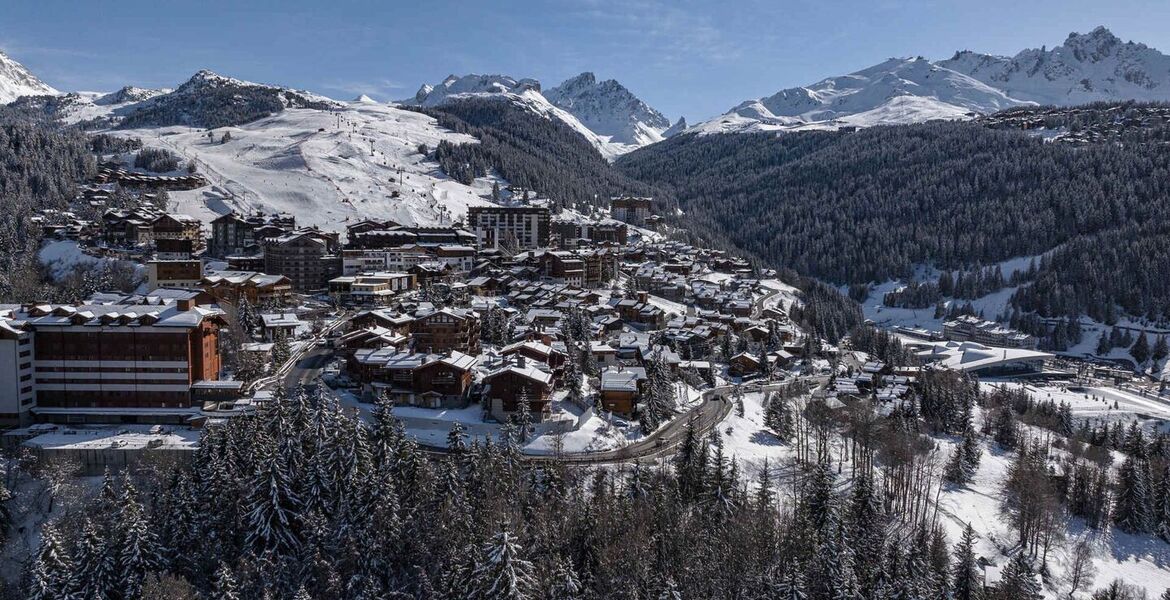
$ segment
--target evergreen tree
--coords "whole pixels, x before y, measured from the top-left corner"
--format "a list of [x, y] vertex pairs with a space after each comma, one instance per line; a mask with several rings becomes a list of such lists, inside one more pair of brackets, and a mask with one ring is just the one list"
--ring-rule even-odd
[[1157, 338], [1152, 351], [1151, 357], [1154, 361], [1159, 362], [1170, 356], [1170, 346], [1167, 341], [1166, 335], [1159, 335]]
[[975, 474], [978, 468], [982, 453], [976, 433], [973, 427], [968, 426], [964, 431], [961, 443], [955, 449], [944, 471], [944, 476], [947, 480], [960, 485], [969, 482]]
[[1146, 333], [1143, 329], [1130, 349], [1130, 353], [1139, 367], [1146, 363], [1150, 356], [1150, 347]]
[[953, 563], [951, 569], [953, 596], [954, 600], [978, 600], [982, 595], [982, 583], [974, 551], [975, 533], [969, 522], [965, 528], [961, 540], [955, 550]]
[[237, 585], [231, 571], [222, 561], [216, 571], [214, 582], [209, 600], [239, 600], [240, 596], [237, 589]]
[[278, 368], [287, 362], [291, 358], [292, 352], [288, 337], [285, 333], [281, 332], [276, 337], [272, 349], [272, 363], [274, 368]]
[[527, 387], [521, 389], [516, 401], [517, 405], [516, 428], [517, 444], [523, 444], [527, 442], [532, 428], [532, 416], [531, 412], [532, 408], [531, 399]]
[[41, 529], [41, 545], [29, 570], [26, 597], [37, 600], [71, 600], [75, 598], [74, 569], [73, 561], [62, 545], [54, 526], [47, 523]]
[[461, 454], [467, 450], [466, 437], [466, 428], [460, 421], [454, 421], [447, 436], [447, 447], [452, 453]]
[[1001, 580], [996, 589], [996, 598], [1000, 600], [1039, 600], [1041, 596], [1041, 587], [1031, 566], [1021, 550], [1013, 557], [1003, 571]]
[[1113, 347], [1111, 339], [1106, 331], [1102, 330], [1097, 344], [1095, 353], [1099, 356], [1107, 356], [1111, 351]]
[[288, 470], [290, 466], [278, 452], [275, 441], [266, 436], [260, 443], [257, 469], [250, 482], [250, 494], [247, 519], [249, 525], [247, 531], [248, 544], [257, 555], [268, 551], [282, 553], [296, 550], [299, 546], [298, 524], [301, 501], [294, 488], [292, 476]]
[[532, 563], [521, 558], [521, 548], [517, 540], [505, 527], [486, 544], [482, 546], [479, 559], [472, 575], [468, 597], [480, 600], [522, 600], [530, 597], [535, 587]]
[[1147, 533], [1154, 530], [1152, 484], [1148, 461], [1140, 457], [1128, 456], [1119, 468], [1117, 478], [1115, 507], [1114, 511], [1118, 527], [1130, 533]]
[[144, 508], [137, 497], [137, 493], [127, 473], [122, 480], [122, 492], [119, 500], [120, 510], [117, 521], [117, 538], [122, 546], [118, 561], [118, 572], [121, 579], [119, 586], [125, 598], [136, 598], [147, 574], [158, 569], [162, 562], [156, 534], [148, 522]]

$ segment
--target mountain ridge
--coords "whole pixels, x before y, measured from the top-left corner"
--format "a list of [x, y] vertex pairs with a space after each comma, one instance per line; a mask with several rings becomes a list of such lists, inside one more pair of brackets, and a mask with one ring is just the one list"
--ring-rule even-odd
[[957, 52], [949, 59], [933, 61], [921, 57], [894, 58], [842, 76], [830, 77], [806, 86], [783, 89], [770, 96], [746, 100], [721, 115], [694, 126], [689, 131], [701, 133], [720, 133], [783, 130], [834, 129], [889, 124], [907, 124], [936, 119], [963, 120], [1019, 106], [1040, 105], [1063, 106], [1114, 100], [1170, 101], [1170, 57], [1144, 44], [1122, 41], [1102, 25], [1084, 34], [1071, 32], [1061, 45], [1052, 48], [1026, 49], [1009, 58], [966, 50]]
[[48, 95], [58, 95], [60, 92], [42, 81], [21, 64], [0, 51], [0, 105], [7, 104], [23, 96]]

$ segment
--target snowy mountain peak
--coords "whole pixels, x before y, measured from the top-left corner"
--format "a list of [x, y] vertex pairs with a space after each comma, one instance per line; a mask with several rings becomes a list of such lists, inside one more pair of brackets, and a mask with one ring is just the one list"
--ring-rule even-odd
[[488, 75], [472, 74], [461, 76], [451, 74], [436, 86], [423, 84], [412, 100], [403, 101], [405, 103], [426, 106], [436, 106], [443, 103], [451, 96], [471, 94], [520, 94], [530, 90], [539, 92], [541, 88], [538, 80], [525, 78], [517, 79], [504, 75]]
[[0, 52], [0, 104], [7, 104], [22, 96], [33, 95], [58, 95], [58, 91], [40, 80], [21, 64]]
[[688, 125], [685, 117], [681, 117], [670, 127], [661, 133], [664, 138], [669, 138], [683, 132], [687, 129]]
[[785, 89], [762, 99], [744, 101], [722, 116], [692, 128], [700, 132], [713, 132], [834, 128], [845, 126], [861, 127], [879, 124], [913, 123], [934, 119], [968, 119], [973, 113], [989, 113], [1026, 103], [1010, 97], [1001, 91], [974, 78], [944, 67], [919, 56], [907, 58], [894, 58], [848, 75], [828, 78], [809, 86]]
[[1116, 47], [1123, 42], [1104, 26], [1098, 26], [1087, 34], [1081, 34], [1074, 32], [1070, 33], [1063, 45], [1073, 51], [1080, 61], [1096, 62], [1108, 58]]
[[171, 92], [167, 89], [155, 89], [141, 88], [133, 86], [125, 86], [115, 92], [99, 96], [93, 100], [93, 104], [101, 106], [112, 105], [118, 105], [133, 102], [139, 102]]
[[1123, 41], [1103, 26], [1086, 33], [1071, 33], [1059, 47], [1023, 50], [1011, 58], [963, 50], [940, 62], [921, 57], [895, 58], [844, 76], [832, 77], [809, 86], [785, 89], [765, 98], [743, 102], [721, 116], [690, 129], [700, 132], [783, 130], [921, 122], [932, 119], [963, 119], [1015, 106], [1032, 104], [1073, 105], [1105, 100], [1170, 101], [1170, 57], [1143, 44]]
[[1010, 58], [964, 51], [938, 64], [970, 76], [1000, 89], [1014, 98], [1043, 104], [1072, 105], [1105, 100], [1170, 101], [1170, 57], [1143, 44], [1123, 41], [1105, 27], [1098, 27], [1087, 33], [1071, 33], [1061, 45], [1052, 48], [1026, 49]]
[[649, 106], [614, 79], [599, 81], [592, 72], [584, 72], [544, 92], [544, 96], [554, 105], [572, 114], [592, 131], [602, 136], [608, 136], [611, 142], [628, 145], [640, 146], [662, 140], [662, 133], [671, 125], [669, 120], [658, 111]]

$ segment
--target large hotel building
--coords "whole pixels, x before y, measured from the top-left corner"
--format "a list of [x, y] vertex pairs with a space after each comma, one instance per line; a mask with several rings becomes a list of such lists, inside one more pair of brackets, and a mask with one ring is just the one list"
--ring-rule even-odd
[[219, 335], [224, 322], [219, 308], [195, 305], [193, 300], [184, 299], [162, 306], [96, 305], [91, 306], [29, 305], [0, 312], [0, 360], [12, 361], [0, 367], [5, 375], [11, 366], [16, 380], [6, 376], [0, 382], [0, 420], [13, 423], [36, 421], [65, 422], [180, 422], [192, 414], [198, 402], [191, 392], [199, 383], [217, 380], [220, 369]]

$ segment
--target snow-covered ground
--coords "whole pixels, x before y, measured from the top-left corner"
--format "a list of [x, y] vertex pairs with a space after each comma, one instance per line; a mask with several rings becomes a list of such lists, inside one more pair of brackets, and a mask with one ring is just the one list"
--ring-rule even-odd
[[1022, 388], [1038, 401], [1048, 401], [1069, 403], [1074, 417], [1091, 419], [1094, 423], [1111, 422], [1126, 422], [1138, 420], [1159, 425], [1170, 420], [1170, 400], [1154, 398], [1114, 387], [1076, 387], [1072, 389], [1064, 385], [1044, 385], [992, 380], [980, 381], [981, 387], [985, 390], [1000, 388], [1016, 389]]
[[[1080, 518], [1070, 518], [1064, 542], [1056, 544], [1048, 556], [1049, 584], [1043, 591], [1045, 599], [1068, 599], [1069, 586], [1064, 579], [1074, 545], [1084, 535], [1093, 540], [1093, 563], [1096, 573], [1095, 579], [1087, 586], [1090, 590], [1105, 586], [1115, 578], [1146, 587], [1152, 598], [1170, 586], [1170, 545], [1154, 536], [1133, 536], [1115, 529], [1099, 533], [1086, 527]], [[939, 521], [944, 527], [950, 540], [957, 541], [968, 522], [977, 533], [976, 555], [989, 558], [996, 566], [988, 568], [989, 580], [994, 580], [996, 571], [1006, 565], [1017, 538], [1002, 510], [1002, 487], [1014, 454], [1001, 452], [993, 442], [985, 444], [978, 471], [971, 482], [963, 486], [944, 485], [938, 501]], [[941, 460], [946, 460], [955, 447], [954, 440], [939, 440]]]
[[[165, 148], [181, 156], [184, 162], [194, 160], [199, 173], [207, 177], [213, 185], [195, 190], [171, 192], [172, 209], [208, 221], [231, 210], [243, 211], [286, 212], [295, 216], [299, 225], [316, 225], [335, 230], [344, 227], [346, 222], [370, 218], [388, 218], [402, 224], [447, 225], [464, 217], [469, 206], [488, 204], [493, 181], [505, 182], [496, 178], [484, 178], [467, 187], [443, 174], [438, 164], [419, 153], [420, 144], [433, 151], [440, 141], [455, 143], [478, 143], [476, 138], [442, 129], [429, 116], [385, 105], [354, 101], [337, 110], [289, 109], [242, 126], [216, 129], [214, 142], [205, 130], [179, 127], [120, 130], [116, 134], [141, 138], [146, 146]], [[230, 132], [231, 140], [221, 144], [222, 135]]]
[[68, 275], [76, 266], [99, 263], [100, 259], [86, 254], [81, 250], [76, 241], [68, 240], [52, 240], [43, 244], [38, 254], [39, 261], [48, 268], [54, 278], [59, 279]]
[[764, 393], [748, 393], [743, 396], [744, 413], [741, 418], [735, 406], [717, 428], [723, 440], [725, 454], [738, 462], [741, 471], [746, 477], [757, 478], [766, 460], [770, 469], [783, 467], [794, 460], [795, 452], [790, 444], [781, 440], [764, 426]]

